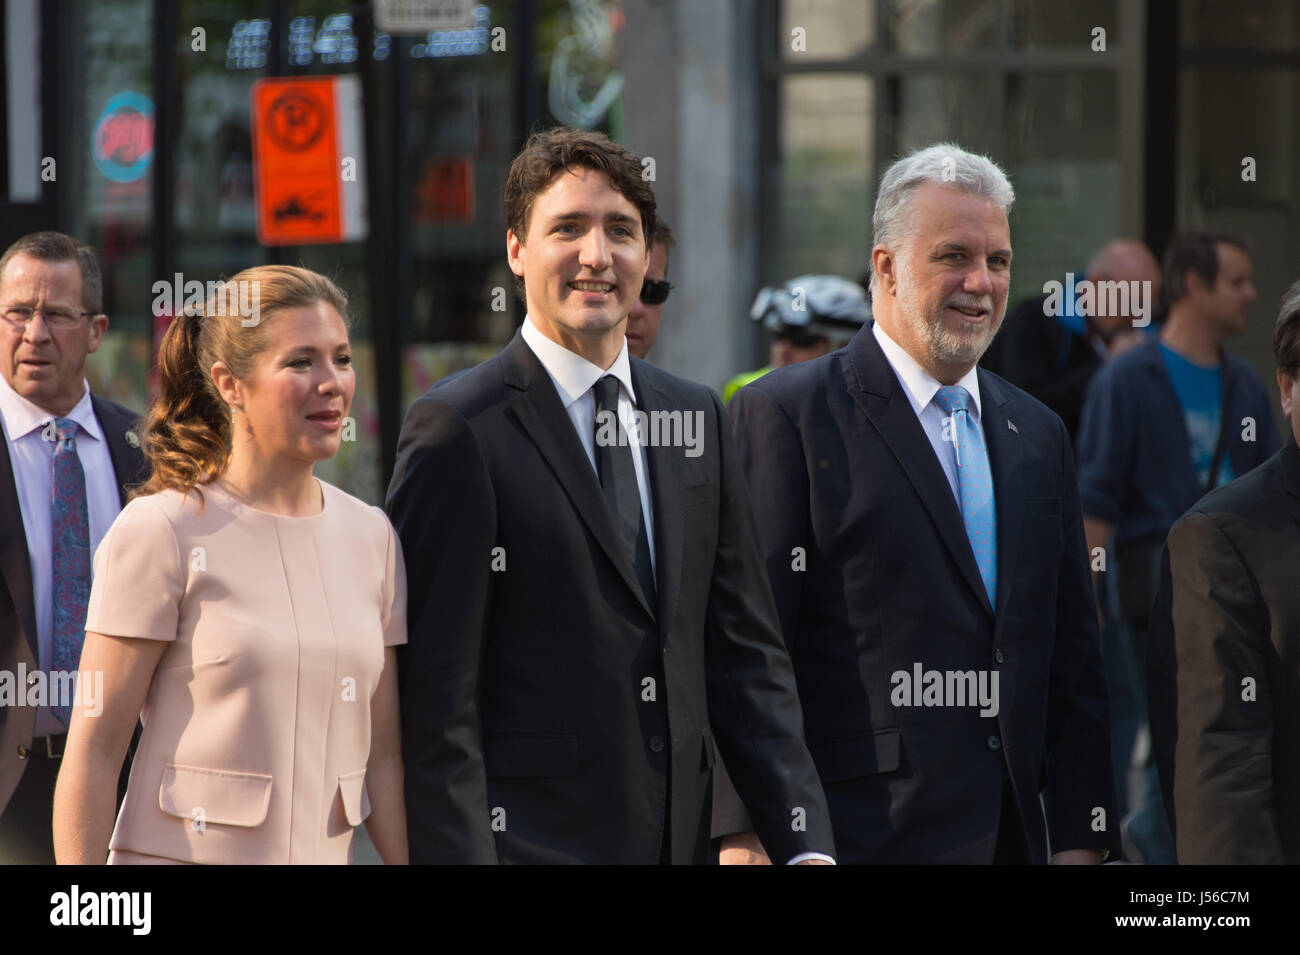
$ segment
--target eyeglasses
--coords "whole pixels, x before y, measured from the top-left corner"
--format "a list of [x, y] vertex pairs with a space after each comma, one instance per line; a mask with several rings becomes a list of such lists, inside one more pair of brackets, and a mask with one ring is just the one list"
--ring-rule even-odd
[[666, 301], [673, 286], [668, 281], [647, 278], [643, 280], [643, 284], [640, 294], [640, 299], [644, 304], [652, 306], [659, 305]]
[[82, 318], [89, 316], [95, 313], [85, 312], [75, 313], [24, 306], [7, 306], [0, 309], [0, 317], [14, 327], [20, 329], [25, 329], [37, 312], [43, 313], [46, 322], [51, 328], [62, 329], [69, 329], [79, 324]]

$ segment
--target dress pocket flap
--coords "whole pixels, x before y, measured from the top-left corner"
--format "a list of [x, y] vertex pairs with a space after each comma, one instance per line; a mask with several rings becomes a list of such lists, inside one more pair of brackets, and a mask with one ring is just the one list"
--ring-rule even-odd
[[579, 770], [579, 750], [577, 737], [571, 736], [498, 736], [485, 739], [484, 752], [486, 775], [490, 777], [533, 777], [556, 778], [576, 776]]
[[166, 764], [164, 768], [159, 793], [159, 805], [162, 811], [171, 815], [193, 820], [195, 827], [201, 831], [201, 825], [209, 824], [256, 827], [266, 820], [272, 787], [272, 776], [265, 774], [227, 771], [206, 768]]
[[370, 815], [371, 807], [365, 784], [366, 769], [363, 769], [339, 776], [339, 788], [346, 818], [349, 825], [355, 827], [359, 825]]
[[896, 727], [878, 731], [869, 736], [863, 736], [820, 743], [809, 747], [822, 782], [845, 780], [898, 770], [900, 758], [900, 732]]

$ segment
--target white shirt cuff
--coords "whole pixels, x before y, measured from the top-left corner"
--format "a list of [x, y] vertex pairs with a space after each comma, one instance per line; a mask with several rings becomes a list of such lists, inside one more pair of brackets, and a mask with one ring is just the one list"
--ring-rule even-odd
[[831, 857], [822, 853], [812, 852], [804, 852], [793, 857], [785, 864], [790, 865], [794, 865], [807, 860], [817, 860], [824, 861], [832, 865], [836, 864], [835, 860]]

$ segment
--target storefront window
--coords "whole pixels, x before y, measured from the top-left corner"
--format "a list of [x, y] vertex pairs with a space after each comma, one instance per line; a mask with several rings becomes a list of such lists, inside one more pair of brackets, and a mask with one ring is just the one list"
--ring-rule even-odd
[[[1018, 196], [1010, 219], [1017, 262], [1012, 271], [1012, 300], [1031, 294], [1047, 280], [1082, 266], [1098, 246], [1122, 233], [1122, 169], [1139, 170], [1131, 139], [1123, 142], [1118, 134], [1122, 78], [1135, 51], [1122, 47], [1115, 0], [1096, 0], [1061, 6], [996, 0], [879, 0], [784, 0], [774, 11], [776, 49], [761, 59], [776, 87], [775, 131], [769, 135], [779, 153], [767, 168], [769, 240], [762, 268], [764, 282], [781, 281], [802, 271], [829, 270], [855, 279], [869, 266], [872, 209], [880, 173], [900, 155], [934, 142], [950, 141], [993, 158], [1008, 171]], [[1106, 58], [1090, 52], [1097, 26], [1105, 29]], [[803, 51], [790, 54], [795, 27], [806, 29]], [[845, 29], [837, 34], [830, 27], [843, 21]]]
[[98, 252], [104, 281], [104, 307], [110, 318], [110, 331], [98, 352], [86, 364], [92, 390], [142, 411], [147, 403], [147, 371], [152, 362], [149, 332], [153, 169], [158, 152], [154, 138], [155, 109], [150, 25], [153, 5], [151, 0], [131, 0], [111, 5], [80, 2], [73, 18], [81, 33], [72, 96], [75, 112], [73, 149], [58, 158], [61, 168], [59, 180], [71, 193], [66, 230]]

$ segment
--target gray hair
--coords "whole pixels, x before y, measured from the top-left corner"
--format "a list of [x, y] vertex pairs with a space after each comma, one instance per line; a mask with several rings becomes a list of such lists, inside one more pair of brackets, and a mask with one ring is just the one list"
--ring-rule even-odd
[[[927, 183], [952, 186], [964, 192], [992, 200], [1008, 215], [1014, 202], [1014, 191], [1003, 169], [987, 156], [970, 153], [953, 143], [939, 143], [915, 151], [893, 163], [882, 177], [872, 217], [873, 245], [885, 244], [892, 247], [912, 236], [914, 225], [911, 210], [911, 195], [918, 186]], [[878, 279], [873, 266], [871, 270], [870, 285], [873, 298], [878, 291]]]

